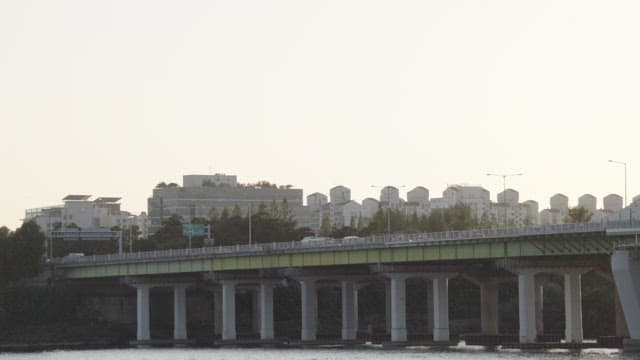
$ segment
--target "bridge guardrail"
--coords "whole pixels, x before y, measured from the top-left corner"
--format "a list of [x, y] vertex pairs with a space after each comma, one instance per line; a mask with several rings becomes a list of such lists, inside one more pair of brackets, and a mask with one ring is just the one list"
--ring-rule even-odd
[[382, 245], [392, 247], [410, 243], [415, 244], [430, 242], [500, 238], [519, 236], [541, 235], [569, 233], [606, 231], [606, 229], [634, 227], [634, 223], [627, 221], [625, 222], [603, 222], [550, 225], [504, 229], [480, 229], [426, 233], [397, 234], [387, 235], [376, 235], [365, 237], [345, 239], [333, 239], [304, 242], [299, 241], [225, 246], [184, 249], [152, 250], [154, 251], [117, 254], [97, 255], [80, 257], [58, 258], [53, 260], [53, 264], [64, 265], [122, 262], [133, 260], [166, 259], [190, 257], [202, 257], [217, 255], [261, 253], [282, 251], [339, 248], [347, 246], [357, 248]]

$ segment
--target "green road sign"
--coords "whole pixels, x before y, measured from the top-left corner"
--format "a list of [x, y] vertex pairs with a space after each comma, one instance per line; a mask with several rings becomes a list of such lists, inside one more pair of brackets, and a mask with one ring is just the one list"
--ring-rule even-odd
[[183, 224], [182, 227], [182, 235], [185, 236], [204, 236], [206, 235], [205, 231], [205, 227], [204, 224]]

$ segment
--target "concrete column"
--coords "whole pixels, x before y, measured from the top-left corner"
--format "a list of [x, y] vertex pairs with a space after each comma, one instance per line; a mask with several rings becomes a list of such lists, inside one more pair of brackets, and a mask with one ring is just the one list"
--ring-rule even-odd
[[433, 332], [434, 326], [434, 310], [433, 283], [431, 279], [424, 279], [427, 283], [426, 289], [427, 295], [426, 301], [427, 303], [427, 323], [426, 328]]
[[342, 340], [355, 340], [356, 336], [356, 324], [355, 326], [356, 317], [355, 312], [357, 311], [356, 302], [357, 291], [353, 281], [342, 281], [341, 285], [342, 305]]
[[301, 280], [301, 307], [302, 305], [301, 314], [302, 318], [301, 341], [315, 341], [317, 333], [317, 292], [315, 280], [311, 279]]
[[523, 272], [518, 275], [518, 292], [519, 314], [519, 338], [521, 343], [528, 343], [535, 342], [537, 336], [535, 322], [535, 289], [534, 272]]
[[222, 281], [222, 288], [222, 340], [236, 340], [236, 308], [235, 304], [236, 298], [236, 293], [235, 282], [229, 281]]
[[354, 291], [354, 326], [356, 334], [356, 338], [357, 338], [357, 334], [359, 327], [359, 315], [358, 296], [359, 288], [356, 284]]
[[260, 289], [254, 290], [253, 288], [250, 292], [251, 296], [252, 306], [252, 321], [251, 325], [252, 333], [257, 334], [260, 332], [261, 326], [261, 322], [260, 299]]
[[565, 313], [565, 341], [573, 343], [582, 342], [583, 338], [581, 292], [581, 276], [580, 272], [569, 272], [564, 275]]
[[449, 321], [448, 298], [448, 279], [445, 277], [438, 277], [433, 279], [433, 290], [434, 320], [433, 341], [450, 341]]
[[640, 264], [637, 249], [622, 249], [614, 251], [611, 257], [611, 267], [626, 323], [628, 327], [630, 338], [633, 340], [640, 340]]
[[386, 334], [389, 335], [391, 334], [391, 330], [392, 326], [391, 322], [391, 308], [392, 310], [391, 303], [391, 289], [390, 280], [385, 280], [385, 324]]
[[146, 285], [136, 285], [137, 293], [137, 341], [145, 341], [150, 340], [150, 319], [149, 315], [150, 311], [149, 309], [150, 301], [150, 286]]
[[615, 333], [617, 337], [625, 338], [629, 337], [629, 333], [626, 321], [624, 315], [621, 303], [619, 297], [618, 292], [614, 283], [614, 295], [615, 317], [616, 324]]
[[186, 316], [187, 318], [186, 309], [186, 291], [187, 285], [178, 285], [174, 287], [174, 340], [187, 340]]
[[536, 281], [534, 290], [535, 294], [535, 314], [536, 334], [544, 334], [544, 326], [543, 313], [544, 307], [543, 303], [544, 289], [544, 281]]
[[396, 342], [403, 342], [407, 341], [406, 318], [406, 276], [399, 274], [392, 274], [390, 283], [391, 299], [391, 322], [392, 326], [391, 331], [391, 341]]
[[222, 308], [222, 289], [219, 287], [215, 287], [213, 291], [214, 313], [214, 335], [221, 336], [222, 334], [223, 313]]
[[270, 340], [274, 339], [274, 328], [273, 305], [273, 284], [269, 282], [261, 282], [259, 291], [260, 297], [259, 305], [260, 313], [260, 338], [263, 340]]
[[491, 280], [480, 283], [481, 315], [481, 333], [487, 335], [498, 335], [498, 300], [499, 286], [497, 282]]

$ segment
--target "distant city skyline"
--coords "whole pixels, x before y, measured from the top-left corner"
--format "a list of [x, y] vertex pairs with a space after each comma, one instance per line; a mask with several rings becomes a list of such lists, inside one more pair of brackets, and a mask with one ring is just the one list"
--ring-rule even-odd
[[628, 200], [639, 193], [640, 165], [637, 154], [640, 123], [640, 26], [640, 1], [623, 0], [615, 2], [564, 0], [554, 2], [465, 0], [457, 2], [376, 0], [261, 2], [142, 0], [134, 2], [55, 1], [0, 1], [0, 157], [3, 169], [0, 179], [0, 226], [18, 227], [25, 209], [59, 203], [64, 195], [74, 193], [122, 197], [122, 208], [134, 212], [144, 211], [154, 185], [161, 181], [179, 182], [183, 174], [236, 173], [242, 182], [269, 181], [304, 188], [304, 196], [342, 184], [350, 188], [354, 199], [376, 197], [380, 186], [404, 186], [402, 193], [421, 185], [437, 195], [450, 184], [476, 184], [488, 189], [494, 202], [503, 180], [486, 173], [524, 173], [507, 180], [507, 187], [520, 191], [520, 198], [538, 201], [542, 210], [552, 195], [562, 192], [574, 206], [579, 196], [588, 192], [601, 199], [609, 193], [624, 194], [623, 167], [608, 160], [628, 162]]
[[[121, 209], [120, 197], [96, 197], [86, 194], [69, 194], [62, 199], [63, 203], [50, 206], [26, 209], [25, 220], [35, 220], [45, 233], [69, 226], [103, 231], [118, 227], [125, 229], [135, 225], [143, 237], [156, 233], [168, 217], [176, 215], [190, 224], [196, 218], [210, 218], [236, 208], [240, 214], [247, 214], [251, 208], [258, 204], [285, 206], [285, 201], [297, 228], [308, 228], [317, 235], [332, 229], [366, 227], [381, 209], [392, 209], [407, 216], [430, 217], [433, 211], [454, 207], [458, 204], [468, 206], [471, 214], [482, 226], [509, 224], [518, 227], [565, 223], [570, 214], [571, 203], [566, 195], [558, 193], [549, 198], [549, 206], [540, 210], [540, 204], [534, 200], [520, 200], [518, 190], [507, 188], [497, 194], [497, 201], [491, 201], [490, 192], [482, 186], [451, 185], [444, 190], [441, 197], [420, 185], [406, 192], [406, 198], [397, 187], [391, 185], [380, 188], [379, 196], [359, 200], [351, 198], [351, 188], [341, 185], [332, 187], [327, 194], [317, 192], [307, 195], [304, 206], [303, 189], [264, 181], [253, 183], [239, 183], [237, 174], [185, 174], [181, 183], [161, 181], [152, 191], [153, 196], [148, 199], [146, 212], [134, 213]], [[633, 217], [633, 210], [627, 215], [623, 210], [623, 197], [617, 194], [609, 194], [603, 198], [599, 208], [597, 196], [585, 194], [579, 197], [577, 206], [583, 207], [590, 213], [589, 221], [596, 222]], [[389, 222], [387, 231], [393, 231]], [[634, 207], [640, 207], [640, 200]]]

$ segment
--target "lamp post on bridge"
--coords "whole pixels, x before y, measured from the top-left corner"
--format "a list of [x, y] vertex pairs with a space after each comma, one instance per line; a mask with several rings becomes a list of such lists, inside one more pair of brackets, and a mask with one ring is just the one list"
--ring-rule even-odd
[[503, 179], [503, 196], [504, 216], [504, 225], [506, 228], [507, 222], [507, 209], [506, 188], [506, 178], [508, 177], [517, 176], [521, 176], [524, 174], [523, 173], [501, 174], [488, 173], [485, 175], [490, 176], [495, 176], [502, 177]]
[[[611, 163], [622, 165], [624, 166], [624, 205], [623, 207], [627, 206], [627, 162], [612, 160], [607, 160]], [[632, 223], [632, 209], [630, 205], [629, 207], [629, 218], [630, 226]]]
[[611, 163], [619, 164], [624, 166], [624, 206], [628, 205], [627, 204], [627, 163], [625, 162], [613, 160], [607, 160]]

